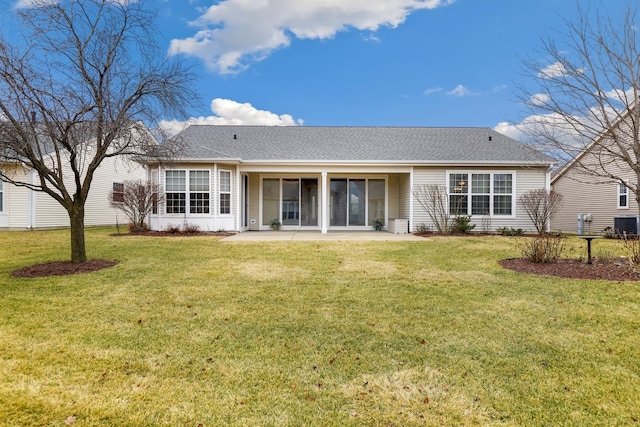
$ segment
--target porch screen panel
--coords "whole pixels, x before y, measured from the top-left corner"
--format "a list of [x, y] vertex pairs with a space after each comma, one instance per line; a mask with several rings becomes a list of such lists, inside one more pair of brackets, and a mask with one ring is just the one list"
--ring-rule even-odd
[[274, 219], [280, 219], [279, 207], [280, 195], [280, 180], [268, 178], [263, 180], [263, 210], [262, 225], [269, 226]]
[[331, 179], [330, 184], [330, 226], [347, 226], [347, 179]]
[[302, 226], [318, 226], [318, 180], [314, 178], [312, 179], [301, 179], [300, 208], [300, 218]]
[[282, 203], [282, 225], [286, 225], [299, 226], [299, 219], [300, 207], [299, 198], [300, 186], [299, 179], [283, 179], [282, 186], [282, 192], [283, 196]]
[[375, 179], [370, 179], [368, 182], [368, 225], [373, 226], [376, 219], [378, 219], [384, 222], [385, 216], [385, 180]]
[[366, 217], [366, 180], [362, 179], [351, 179], [349, 182], [349, 226], [364, 226]]

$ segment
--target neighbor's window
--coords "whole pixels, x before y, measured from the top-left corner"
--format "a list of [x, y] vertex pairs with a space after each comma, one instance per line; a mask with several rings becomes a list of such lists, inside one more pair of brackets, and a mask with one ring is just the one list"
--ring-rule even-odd
[[449, 215], [494, 216], [511, 216], [513, 212], [514, 189], [513, 180], [513, 173], [450, 173], [448, 177]]
[[628, 192], [628, 188], [626, 185], [622, 184], [618, 184], [618, 208], [629, 208]]
[[166, 213], [171, 214], [176, 214], [185, 213], [186, 203], [186, 171], [182, 170], [167, 170], [165, 178], [166, 200]]
[[219, 214], [231, 214], [231, 171], [221, 170], [219, 173]]
[[112, 186], [112, 198], [113, 202], [120, 203], [124, 202], [124, 183], [118, 182], [114, 182]]
[[209, 171], [189, 171], [189, 187], [190, 213], [199, 214], [207, 214], [210, 212]]

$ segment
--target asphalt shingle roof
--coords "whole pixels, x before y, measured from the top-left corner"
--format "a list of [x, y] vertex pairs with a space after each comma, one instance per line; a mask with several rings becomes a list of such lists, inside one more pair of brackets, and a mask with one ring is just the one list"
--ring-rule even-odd
[[509, 163], [548, 164], [553, 161], [544, 155], [489, 128], [385, 127], [319, 127], [299, 126], [291, 127], [249, 126], [191, 125], [177, 136], [186, 147], [182, 157], [186, 159], [216, 160], [233, 159], [245, 162], [329, 162], [416, 163], [421, 164], [454, 162], [467, 163]]

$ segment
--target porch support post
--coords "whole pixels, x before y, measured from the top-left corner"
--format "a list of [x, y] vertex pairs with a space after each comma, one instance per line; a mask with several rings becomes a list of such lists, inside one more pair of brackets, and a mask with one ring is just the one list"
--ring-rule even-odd
[[234, 220], [234, 225], [235, 229], [239, 232], [244, 231], [242, 230], [243, 212], [243, 186], [243, 182], [242, 177], [239, 166], [236, 166], [235, 191], [235, 199], [236, 204], [235, 209], [236, 212]]
[[321, 211], [321, 233], [325, 235], [328, 231], [328, 215], [329, 203], [327, 181], [327, 172], [323, 170], [322, 174], [321, 191], [322, 194], [320, 203]]

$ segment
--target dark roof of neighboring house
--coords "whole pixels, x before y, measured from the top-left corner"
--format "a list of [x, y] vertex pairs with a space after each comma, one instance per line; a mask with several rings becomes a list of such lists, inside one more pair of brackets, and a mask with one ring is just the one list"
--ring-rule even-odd
[[186, 146], [184, 153], [180, 156], [182, 160], [204, 160], [279, 163], [307, 162], [400, 163], [433, 164], [446, 163], [499, 163], [548, 165], [554, 162], [551, 158], [489, 128], [399, 127], [321, 127], [299, 126], [283, 127], [273, 126], [192, 125], [175, 137]]

